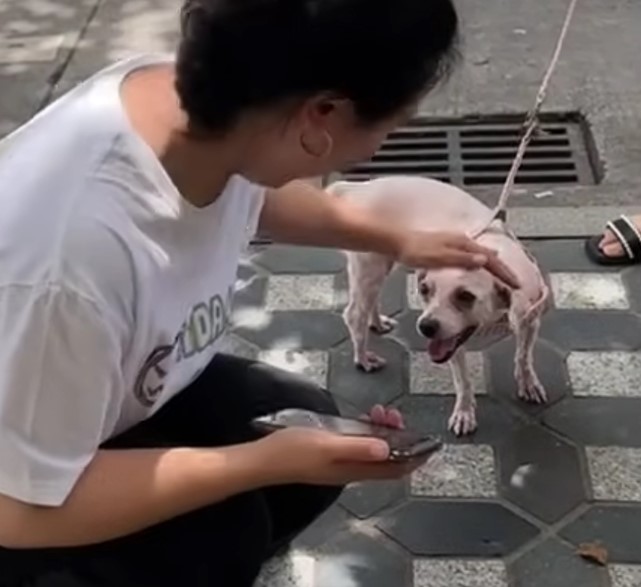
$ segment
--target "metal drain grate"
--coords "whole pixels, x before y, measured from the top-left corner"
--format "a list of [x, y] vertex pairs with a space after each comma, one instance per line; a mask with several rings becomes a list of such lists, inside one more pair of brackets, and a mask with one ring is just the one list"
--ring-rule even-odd
[[[461, 186], [502, 185], [506, 179], [522, 135], [522, 123], [525, 117], [511, 120], [491, 120], [444, 122], [437, 123], [417, 120], [391, 134], [371, 160], [355, 166], [341, 175], [343, 179], [361, 181], [384, 175], [405, 174], [426, 176]], [[593, 184], [596, 180], [586, 145], [584, 127], [580, 121], [542, 120], [541, 126], [542, 134], [531, 141], [516, 180], [517, 184], [526, 185]]]

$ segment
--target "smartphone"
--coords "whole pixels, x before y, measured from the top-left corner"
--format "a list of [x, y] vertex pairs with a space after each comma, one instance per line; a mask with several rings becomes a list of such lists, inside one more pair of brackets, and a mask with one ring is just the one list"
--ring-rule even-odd
[[252, 421], [253, 426], [261, 432], [268, 433], [291, 427], [301, 427], [318, 429], [346, 436], [356, 436], [380, 438], [386, 441], [390, 448], [390, 461], [404, 461], [429, 456], [443, 447], [442, 439], [436, 436], [420, 434], [410, 431], [390, 428], [355, 419], [332, 416], [299, 409], [287, 409], [257, 418]]

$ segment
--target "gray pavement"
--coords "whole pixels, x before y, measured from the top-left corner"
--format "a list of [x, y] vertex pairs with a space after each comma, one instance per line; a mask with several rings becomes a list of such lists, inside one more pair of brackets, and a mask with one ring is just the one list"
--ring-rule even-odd
[[[623, 212], [641, 212], [641, 187], [638, 172], [641, 155], [641, 78], [638, 67], [641, 3], [636, 0], [581, 0], [544, 109], [548, 112], [579, 112], [586, 118], [604, 174], [600, 185], [553, 187], [550, 197], [535, 198], [541, 188], [523, 189], [512, 198], [511, 222], [518, 234], [528, 239], [552, 277], [557, 309], [548, 319], [538, 359], [547, 370], [557, 398], [550, 409], [534, 413], [514, 404], [509, 397], [511, 385], [503, 345], [476, 359], [485, 366], [482, 428], [479, 437], [462, 445], [449, 438], [440, 488], [431, 487], [429, 475], [414, 479], [409, 485], [354, 489], [328, 517], [299, 542], [296, 556], [270, 570], [263, 582], [271, 587], [330, 587], [313, 580], [314, 565], [327, 554], [354, 552], [359, 559], [356, 585], [438, 587], [539, 587], [641, 587], [640, 526], [641, 513], [639, 437], [641, 362], [637, 359], [641, 344], [636, 327], [641, 309], [638, 271], [602, 273], [583, 259], [579, 238], [600, 231], [605, 220]], [[401, 331], [380, 344], [393, 358], [389, 373], [366, 382], [353, 375], [346, 356], [345, 335], [336, 312], [344, 285], [341, 260], [318, 253], [275, 249], [255, 253], [246, 269], [239, 309], [268, 314], [262, 326], [239, 327], [235, 350], [301, 371], [331, 385], [347, 403], [366, 399], [352, 392], [391, 393], [381, 399], [402, 403], [422, 425], [439, 429], [450, 404], [447, 382], [420, 362], [419, 349], [404, 335], [404, 319], [415, 311], [408, 306], [404, 278], [393, 280], [388, 301], [401, 320]], [[0, 0], [0, 137], [47, 103], [104, 65], [136, 51], [169, 51], [176, 36], [179, 0]], [[524, 113], [530, 107], [554, 45], [567, 4], [561, 0], [457, 0], [463, 17], [463, 64], [449, 83], [423, 103], [422, 114], [434, 117]], [[572, 554], [575, 543], [603, 539], [615, 560], [607, 570], [586, 565]], [[513, 482], [506, 471], [526, 471], [523, 494]], [[473, 190], [486, 203], [495, 202], [497, 187]]]

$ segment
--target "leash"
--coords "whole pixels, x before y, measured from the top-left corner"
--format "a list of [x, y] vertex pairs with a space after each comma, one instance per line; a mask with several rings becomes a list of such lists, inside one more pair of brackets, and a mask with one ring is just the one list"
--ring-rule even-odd
[[512, 193], [516, 176], [521, 166], [527, 148], [533, 136], [539, 131], [538, 118], [541, 107], [546, 97], [550, 80], [559, 60], [565, 40], [567, 36], [578, 0], [570, 0], [565, 20], [558, 39], [555, 50], [538, 91], [534, 105], [528, 114], [524, 123], [525, 130], [509, 173], [503, 187], [497, 204], [493, 210], [490, 219], [482, 226], [472, 232], [469, 236], [473, 239], [477, 238], [482, 234], [497, 220], [505, 222], [507, 218], [507, 204], [509, 197]]
[[[559, 60], [565, 40], [569, 30], [578, 0], [570, 0], [564, 22], [554, 52], [537, 93], [534, 105], [528, 114], [524, 123], [525, 131], [519, 145], [509, 173], [503, 187], [497, 204], [492, 211], [489, 221], [471, 233], [469, 238], [476, 239], [489, 229], [492, 224], [497, 221], [507, 223], [507, 204], [509, 197], [512, 193], [516, 177], [523, 161], [524, 156], [533, 136], [540, 132], [538, 119], [541, 107], [546, 97], [550, 80]], [[532, 304], [526, 314], [520, 318], [519, 325], [524, 325], [533, 320], [540, 314], [540, 309], [549, 301], [549, 288], [543, 278], [541, 286], [542, 293], [540, 298]]]

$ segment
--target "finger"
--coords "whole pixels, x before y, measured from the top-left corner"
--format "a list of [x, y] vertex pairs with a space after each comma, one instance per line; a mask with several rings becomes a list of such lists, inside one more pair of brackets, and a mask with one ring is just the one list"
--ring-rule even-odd
[[330, 452], [330, 457], [333, 461], [348, 463], [360, 463], [385, 462], [389, 457], [390, 449], [388, 444], [383, 440], [366, 437], [359, 437], [332, 435], [332, 438], [327, 440], [327, 447]]
[[485, 268], [511, 288], [518, 289], [520, 288], [520, 283], [517, 276], [497, 257], [490, 257], [487, 261]]
[[371, 409], [369, 414], [371, 422], [375, 424], [382, 425], [386, 425], [387, 419], [387, 414], [384, 407], [378, 404]]
[[520, 284], [516, 276], [498, 257], [497, 251], [493, 249], [485, 247], [470, 239], [466, 239], [466, 243], [464, 244], [464, 248], [475, 255], [478, 255], [478, 260], [483, 255], [486, 261], [480, 264], [487, 269], [503, 282], [515, 289], [519, 288]]
[[393, 428], [399, 429], [403, 429], [405, 428], [404, 424], [403, 417], [399, 410], [395, 409], [389, 409], [386, 414], [386, 425]]
[[458, 249], [445, 249], [441, 254], [434, 265], [438, 264], [439, 266], [446, 267], [459, 267], [469, 269], [475, 269], [487, 265], [489, 258], [485, 255], [475, 254]]
[[455, 238], [449, 239], [447, 245], [464, 250], [469, 252], [488, 255], [497, 255], [497, 250], [482, 245], [472, 238], [464, 234], [458, 233]]

